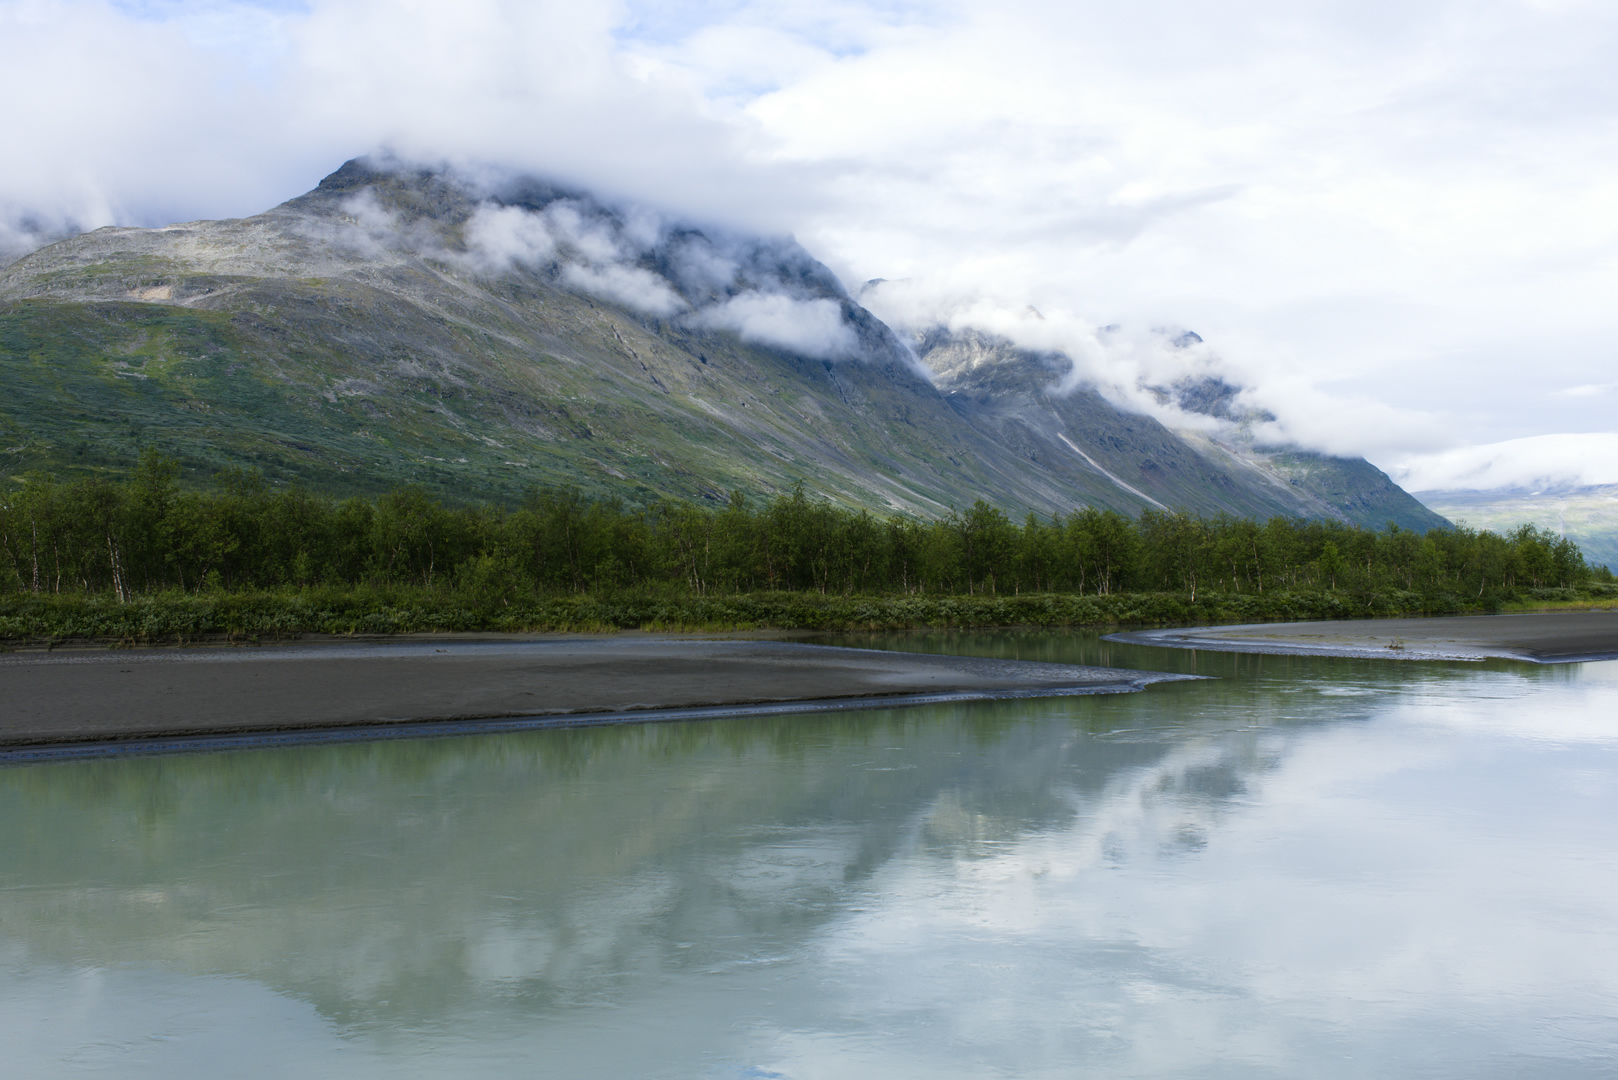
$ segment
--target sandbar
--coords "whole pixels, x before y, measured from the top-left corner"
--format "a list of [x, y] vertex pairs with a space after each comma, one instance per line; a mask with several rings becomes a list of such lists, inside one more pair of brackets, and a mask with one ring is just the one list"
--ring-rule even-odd
[[599, 717], [601, 722], [677, 717], [678, 710], [782, 703], [870, 700], [900, 702], [915, 695], [1034, 696], [1130, 692], [1185, 676], [1126, 670], [836, 647], [777, 641], [700, 640], [644, 637], [487, 641], [401, 641], [247, 648], [113, 650], [75, 653], [18, 653], [0, 657], [0, 747], [148, 739], [159, 737], [406, 725], [517, 717]]
[[1618, 610], [1589, 610], [1491, 615], [1249, 624], [1135, 631], [1107, 635], [1107, 640], [1138, 644], [1214, 651], [1395, 659], [1475, 661], [1496, 658], [1546, 664], [1618, 659]]

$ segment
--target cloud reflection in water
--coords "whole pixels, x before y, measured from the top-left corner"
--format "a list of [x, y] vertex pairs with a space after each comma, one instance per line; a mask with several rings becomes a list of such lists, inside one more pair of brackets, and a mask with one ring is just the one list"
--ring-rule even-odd
[[[1119, 697], [980, 703], [904, 710], [62, 764], [0, 771], [0, 904], [7, 975], [0, 979], [0, 1034], [26, 1075], [216, 1076], [528, 1075], [538, 1062], [554, 1073], [661, 1077], [1130, 1076], [1600, 1075], [1612, 1066], [1618, 947], [1606, 905], [1618, 882], [1612, 846], [1618, 663], [1558, 669], [1201, 656], [1229, 678]], [[950, 645], [994, 653], [988, 640]]]

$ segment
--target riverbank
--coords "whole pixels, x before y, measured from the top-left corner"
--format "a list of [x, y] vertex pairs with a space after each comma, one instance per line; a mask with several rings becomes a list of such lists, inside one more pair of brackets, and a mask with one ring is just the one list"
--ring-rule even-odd
[[1607, 609], [1435, 618], [1399, 618], [1277, 624], [1233, 625], [1129, 631], [1107, 635], [1108, 640], [1147, 645], [1214, 651], [1430, 660], [1513, 659], [1543, 664], [1618, 659], [1618, 611]]
[[910, 594], [865, 596], [802, 592], [771, 592], [705, 596], [642, 594], [561, 595], [494, 604], [451, 590], [393, 587], [354, 589], [318, 588], [286, 592], [149, 595], [121, 602], [109, 596], [22, 594], [0, 600], [0, 643], [9, 648], [53, 647], [65, 644], [182, 644], [211, 640], [270, 642], [308, 635], [386, 635], [431, 632], [532, 633], [741, 631], [745, 630], [858, 631], [1008, 627], [1101, 629], [1451, 614], [1496, 609], [1505, 604], [1618, 606], [1618, 586], [1597, 585], [1578, 588], [1525, 590], [1510, 596], [1460, 598], [1446, 593], [1305, 590], [1240, 593], [1039, 593], [972, 595]]
[[0, 717], [0, 746], [413, 724], [509, 717], [602, 717], [601, 722], [632, 720], [640, 712], [849, 699], [896, 699], [909, 695], [1030, 696], [1130, 692], [1185, 676], [1079, 666], [890, 652], [773, 641], [696, 640], [661, 637], [571, 638], [496, 641], [434, 641], [288, 645], [253, 649], [149, 649], [15, 653], [0, 659], [0, 693], [7, 705]]

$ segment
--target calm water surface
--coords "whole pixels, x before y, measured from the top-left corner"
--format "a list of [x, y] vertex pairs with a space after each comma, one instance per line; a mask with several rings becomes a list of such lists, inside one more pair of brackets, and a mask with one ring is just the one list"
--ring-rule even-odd
[[1618, 1066], [1618, 662], [1550, 668], [1196, 654], [1112, 645], [1078, 634], [846, 639], [854, 644], [1197, 671], [1220, 680], [1155, 686], [1140, 694], [21, 766], [0, 773], [0, 1040], [7, 1077], [558, 1077], [739, 1078], [1166, 1077], [1610, 1077]]

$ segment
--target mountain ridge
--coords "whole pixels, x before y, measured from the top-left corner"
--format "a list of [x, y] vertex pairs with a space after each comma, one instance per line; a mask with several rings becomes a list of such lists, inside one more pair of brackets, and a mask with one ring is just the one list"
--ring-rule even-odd
[[[76, 475], [119, 469], [142, 443], [177, 454], [196, 478], [233, 464], [260, 468], [273, 483], [298, 481], [351, 494], [412, 481], [460, 498], [510, 498], [531, 484], [572, 484], [590, 493], [649, 501], [668, 495], [721, 500], [733, 489], [765, 497], [799, 485], [845, 505], [931, 515], [981, 499], [1015, 512], [1053, 513], [1088, 503], [1131, 513], [1161, 507], [1244, 516], [1328, 516], [1378, 527], [1385, 502], [1355, 506], [1352, 492], [1315, 491], [1277, 466], [1228, 447], [1200, 446], [1148, 417], [1122, 412], [1090, 390], [1055, 396], [1035, 383], [1037, 362], [986, 338], [914, 348], [851, 297], [831, 273], [791, 239], [738, 236], [599, 203], [585, 193], [518, 177], [479, 186], [439, 170], [391, 167], [349, 161], [310, 192], [249, 218], [141, 229], [111, 227], [61, 241], [0, 269], [0, 354], [7, 392], [0, 404], [1, 469], [14, 476], [34, 468]], [[977, 374], [948, 369], [949, 348], [995, 351], [1000, 360]]]
[[[914, 335], [918, 357], [934, 372], [936, 384], [949, 395], [972, 403], [981, 413], [980, 422], [1023, 431], [1025, 438], [1065, 441], [1064, 431], [1075, 427], [1098, 434], [1092, 449], [1104, 471], [1119, 470], [1115, 482], [1164, 508], [1187, 499], [1183, 484], [1198, 485], [1213, 510], [1254, 515], [1253, 504], [1271, 507], [1273, 514], [1333, 518], [1376, 528], [1388, 522], [1420, 530], [1449, 524], [1425, 507], [1367, 462], [1290, 448], [1257, 446], [1240, 425], [1225, 439], [1192, 429], [1170, 429], [1150, 417], [1120, 410], [1094, 389], [1083, 385], [1054, 390], [1070, 373], [1071, 360], [1060, 354], [1021, 349], [1007, 339], [971, 329], [952, 331], [933, 326]], [[1219, 380], [1184, 381], [1173, 392], [1185, 410], [1232, 420], [1265, 419], [1231, 414], [1228, 403], [1240, 390]], [[1108, 453], [1121, 444], [1149, 449], [1145, 459]], [[1249, 480], [1239, 494], [1233, 475]], [[1091, 455], [1068, 443], [1079, 456]]]

